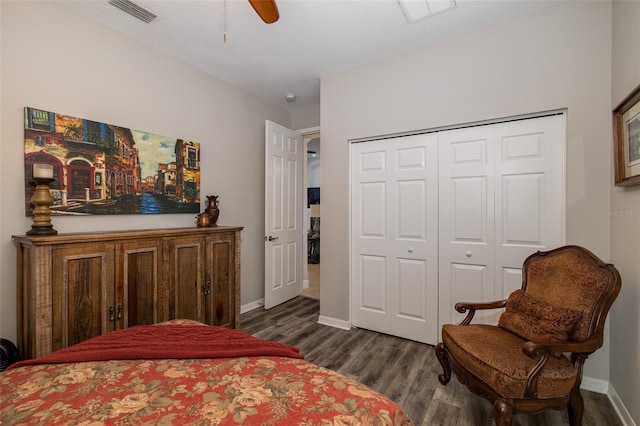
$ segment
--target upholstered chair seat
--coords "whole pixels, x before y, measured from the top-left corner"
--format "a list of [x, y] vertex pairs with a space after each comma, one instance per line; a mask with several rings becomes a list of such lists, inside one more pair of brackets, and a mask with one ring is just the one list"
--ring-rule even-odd
[[[537, 413], [547, 409], [567, 409], [571, 426], [581, 425], [584, 405], [580, 390], [583, 365], [588, 356], [602, 346], [604, 325], [608, 311], [619, 293], [621, 285], [620, 275], [613, 265], [606, 264], [586, 249], [576, 246], [566, 246], [553, 250], [531, 254], [524, 262], [522, 270], [522, 288], [511, 293], [507, 299], [490, 302], [458, 302], [454, 309], [467, 315], [459, 325], [444, 324], [441, 331], [442, 342], [435, 347], [436, 354], [443, 368], [439, 380], [445, 386], [450, 380], [452, 372], [471, 391], [489, 400], [493, 405], [493, 418], [498, 426], [511, 425], [515, 413]], [[497, 325], [471, 324], [477, 310], [502, 309]]]
[[[537, 361], [524, 354], [522, 348], [526, 340], [502, 328], [490, 325], [478, 324], [463, 326], [449, 324], [442, 327], [442, 340], [451, 353], [464, 368], [477, 377], [481, 377], [488, 385], [506, 398], [524, 398], [527, 384], [527, 373]], [[551, 357], [542, 371], [538, 379], [538, 398], [556, 398], [569, 394], [574, 385], [578, 374], [578, 370], [565, 355]]]

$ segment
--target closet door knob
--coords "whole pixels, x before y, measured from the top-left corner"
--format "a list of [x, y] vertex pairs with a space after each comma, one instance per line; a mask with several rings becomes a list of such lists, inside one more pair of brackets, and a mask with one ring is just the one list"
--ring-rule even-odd
[[467, 251], [466, 253], [466, 257], [470, 257], [472, 256], [472, 252], [471, 251]]

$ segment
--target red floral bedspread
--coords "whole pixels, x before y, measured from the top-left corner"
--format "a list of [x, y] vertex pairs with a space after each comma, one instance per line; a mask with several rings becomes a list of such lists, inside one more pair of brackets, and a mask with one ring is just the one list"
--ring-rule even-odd
[[[51, 363], [16, 366], [0, 373], [0, 421], [1, 425], [68, 424], [93, 426], [146, 424], [151, 425], [281, 425], [412, 425], [404, 411], [383, 395], [340, 374], [300, 359], [295, 350], [289, 355], [249, 355], [231, 358], [226, 354], [219, 358], [198, 357], [177, 359], [174, 347], [164, 358], [148, 359], [126, 359], [103, 361], [64, 362], [59, 359], [59, 351], [50, 356]], [[147, 339], [146, 346], [153, 347], [155, 343]], [[146, 326], [159, 329], [165, 327]]]

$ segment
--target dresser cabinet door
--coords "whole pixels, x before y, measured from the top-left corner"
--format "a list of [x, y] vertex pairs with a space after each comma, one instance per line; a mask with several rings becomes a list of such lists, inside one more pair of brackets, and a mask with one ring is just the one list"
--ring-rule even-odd
[[177, 237], [168, 241], [168, 283], [167, 288], [169, 295], [168, 310], [170, 319], [189, 319], [204, 322], [203, 299], [206, 288], [204, 280], [205, 237], [192, 237]]
[[52, 285], [52, 350], [64, 348], [115, 329], [115, 318], [117, 314], [114, 290], [114, 244], [77, 244], [70, 247], [55, 248], [52, 252], [53, 262]]
[[118, 257], [116, 275], [116, 328], [120, 329], [137, 325], [153, 324], [158, 322], [162, 316], [163, 296], [161, 280], [161, 264], [162, 242], [149, 239], [122, 243], [118, 245], [117, 253]]
[[207, 249], [205, 267], [205, 284], [204, 311], [205, 317], [204, 322], [210, 325], [233, 327], [235, 318], [234, 266], [235, 234], [230, 233], [213, 234], [207, 238]]

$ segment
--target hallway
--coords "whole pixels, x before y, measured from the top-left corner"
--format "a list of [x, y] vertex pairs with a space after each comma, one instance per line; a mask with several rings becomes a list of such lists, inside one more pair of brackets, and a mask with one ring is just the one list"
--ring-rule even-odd
[[320, 263], [312, 264], [308, 263], [307, 266], [308, 275], [309, 287], [303, 290], [302, 296], [310, 298], [320, 300]]

